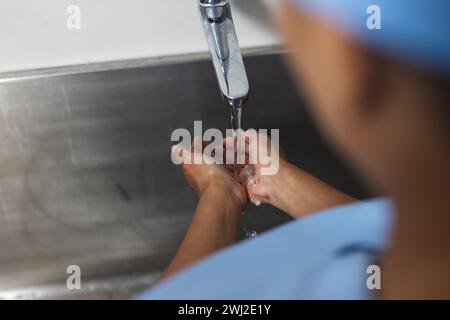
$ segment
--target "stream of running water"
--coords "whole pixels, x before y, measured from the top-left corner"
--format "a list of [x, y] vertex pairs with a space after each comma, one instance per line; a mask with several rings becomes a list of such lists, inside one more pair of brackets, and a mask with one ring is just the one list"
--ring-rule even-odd
[[[240, 134], [243, 132], [242, 127], [242, 108], [238, 107], [232, 107], [230, 108], [231, 120], [231, 128], [236, 135], [236, 132], [238, 136]], [[244, 223], [243, 230], [246, 238], [253, 238], [257, 236], [257, 232], [254, 230], [250, 228], [245, 224]], [[240, 169], [243, 168], [238, 164], [237, 163], [237, 158], [234, 160], [236, 161], [235, 165], [234, 174], [235, 178], [237, 179], [240, 173]], [[237, 140], [240, 139], [240, 138], [241, 137], [237, 136]], [[245, 214], [245, 210], [242, 214], [243, 215]], [[237, 143], [236, 148], [239, 147]]]

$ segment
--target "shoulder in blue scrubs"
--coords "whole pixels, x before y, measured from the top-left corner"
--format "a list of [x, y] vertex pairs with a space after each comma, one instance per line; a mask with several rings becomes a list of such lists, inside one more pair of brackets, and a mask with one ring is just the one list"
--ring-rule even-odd
[[371, 292], [367, 289], [368, 267], [376, 262], [377, 255], [382, 251], [387, 242], [391, 221], [391, 206], [388, 200], [377, 199], [338, 207], [314, 214], [270, 231], [252, 240], [248, 240], [219, 252], [178, 274], [154, 288], [140, 295], [140, 299], [320, 299], [371, 299]]

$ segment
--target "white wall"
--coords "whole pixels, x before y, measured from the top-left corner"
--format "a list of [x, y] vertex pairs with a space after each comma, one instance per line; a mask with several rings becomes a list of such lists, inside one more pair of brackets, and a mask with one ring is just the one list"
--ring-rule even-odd
[[[0, 0], [0, 72], [58, 66], [137, 58], [162, 56], [207, 51], [206, 44], [198, 13], [197, 0]], [[245, 48], [277, 44], [278, 40], [267, 26], [262, 25], [236, 8], [233, 13], [241, 46]], [[81, 7], [81, 30], [69, 30], [66, 25], [68, 17], [66, 10], [71, 3]], [[234, 0], [238, 1], [254, 1], [252, 0]]]

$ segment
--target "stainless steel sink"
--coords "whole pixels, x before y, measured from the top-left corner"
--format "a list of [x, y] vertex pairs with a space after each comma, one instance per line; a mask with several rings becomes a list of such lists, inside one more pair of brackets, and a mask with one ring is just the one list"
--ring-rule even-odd
[[[217, 83], [211, 63], [207, 58], [181, 62], [126, 66], [112, 70], [21, 76], [0, 80], [0, 271], [0, 298], [127, 298], [151, 284], [173, 255], [192, 217], [197, 198], [184, 181], [181, 170], [170, 162], [170, 135], [174, 129], [183, 127], [193, 130], [193, 120], [203, 120], [204, 126], [226, 129], [230, 116], [220, 97], [219, 90], [204, 90], [205, 86], [216, 89]], [[251, 88], [251, 97], [243, 115], [243, 126], [247, 128], [280, 128], [282, 148], [291, 160], [324, 180], [357, 197], [366, 197], [365, 191], [322, 141], [316, 131], [278, 54], [248, 55], [245, 59]], [[249, 206], [242, 222], [260, 233], [290, 220], [274, 208]], [[66, 267], [77, 264], [82, 270], [82, 290], [66, 289]]]

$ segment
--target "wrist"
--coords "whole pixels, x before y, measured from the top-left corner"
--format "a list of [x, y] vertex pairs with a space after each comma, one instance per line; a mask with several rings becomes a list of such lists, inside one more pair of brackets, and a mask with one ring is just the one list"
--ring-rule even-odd
[[227, 208], [223, 212], [230, 214], [237, 213], [239, 216], [245, 208], [246, 202], [247, 204], [247, 199], [242, 199], [242, 190], [236, 190], [243, 187], [226, 179], [216, 178], [212, 178], [209, 182], [205, 187], [200, 194], [200, 198], [209, 198], [210, 201], [217, 201]]
[[279, 169], [277, 173], [273, 175], [260, 176], [262, 183], [265, 187], [260, 197], [263, 202], [271, 205], [276, 206], [280, 196], [283, 192], [286, 187], [286, 182], [289, 175], [290, 167], [292, 166], [289, 162], [282, 158], [280, 158], [279, 163]]

